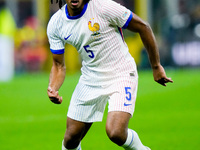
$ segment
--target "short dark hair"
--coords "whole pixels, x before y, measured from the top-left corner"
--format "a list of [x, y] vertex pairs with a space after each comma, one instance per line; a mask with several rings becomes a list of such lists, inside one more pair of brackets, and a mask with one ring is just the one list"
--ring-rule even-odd
[[[61, 8], [62, 7], [64, 3], [63, 0], [56, 0], [56, 3], [60, 2], [59, 3], [59, 8]], [[91, 0], [83, 0], [87, 3]], [[53, 4], [53, 0], [51, 0], [51, 4]]]
[[[60, 9], [63, 5], [63, 0], [56, 0], [56, 3], [60, 2], [59, 3], [59, 7]], [[53, 4], [53, 0], [51, 0], [51, 4]]]
[[85, 0], [86, 4], [87, 3], [91, 0]]

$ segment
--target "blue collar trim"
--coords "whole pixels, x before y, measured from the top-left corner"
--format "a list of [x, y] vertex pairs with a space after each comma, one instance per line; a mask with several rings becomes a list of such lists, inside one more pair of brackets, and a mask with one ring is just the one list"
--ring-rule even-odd
[[68, 19], [77, 19], [83, 16], [87, 9], [88, 5], [88, 4], [87, 2], [84, 6], [84, 7], [80, 14], [75, 16], [70, 16], [68, 12], [67, 5], [66, 5], [65, 9], [66, 15]]

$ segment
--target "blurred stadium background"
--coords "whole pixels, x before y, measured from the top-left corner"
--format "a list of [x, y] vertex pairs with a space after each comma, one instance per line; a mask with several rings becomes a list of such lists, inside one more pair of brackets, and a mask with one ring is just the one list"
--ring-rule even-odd
[[[50, 149], [55, 150], [60, 149], [60, 145], [65, 128], [65, 123], [67, 108], [71, 95], [80, 75], [81, 60], [74, 47], [66, 44], [66, 56], [67, 78], [63, 86], [60, 91], [66, 100], [62, 106], [55, 106], [49, 102], [46, 94], [46, 90], [48, 83], [48, 77], [52, 63], [51, 55], [46, 34], [46, 28], [49, 18], [59, 9], [56, 3], [50, 5], [50, 0], [0, 0], [0, 150], [9, 150], [13, 149], [20, 150]], [[129, 126], [136, 129], [144, 142], [155, 150], [186, 150], [191, 149], [200, 150], [200, 101], [200, 69], [200, 0], [115, 0], [127, 7], [142, 18], [150, 23], [156, 36], [160, 52], [161, 62], [165, 67], [168, 75], [174, 79], [175, 83], [170, 85], [166, 88], [162, 88], [153, 82], [147, 55], [138, 35], [124, 30], [125, 39], [138, 66], [140, 78], [138, 96], [135, 115]], [[105, 121], [106, 117], [104, 117], [104, 121], [93, 126], [83, 143], [83, 149], [87, 149], [91, 150], [96, 149], [115, 150], [120, 149], [108, 140], [104, 131]]]

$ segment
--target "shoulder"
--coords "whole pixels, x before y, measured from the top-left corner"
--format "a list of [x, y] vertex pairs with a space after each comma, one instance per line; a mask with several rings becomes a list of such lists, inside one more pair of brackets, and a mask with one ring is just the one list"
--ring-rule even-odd
[[104, 0], [103, 7], [102, 8], [105, 13], [107, 12], [105, 11], [112, 10], [117, 10], [115, 11], [119, 10], [118, 11], [122, 8], [120, 7], [124, 7], [123, 6], [116, 2], [112, 0]]
[[48, 23], [47, 30], [47, 32], [55, 31], [61, 22], [62, 22], [64, 14], [62, 13], [65, 13], [64, 8], [64, 6], [56, 12], [50, 19]]
[[63, 11], [59, 10], [54, 14], [53, 15], [50, 19], [49, 22], [48, 26], [49, 25], [59, 22], [58, 21], [59, 19], [62, 14], [62, 12]]
[[93, 0], [90, 2], [92, 2], [96, 5], [97, 9], [100, 9], [102, 14], [102, 15], [109, 16], [110, 16], [110, 12], [112, 15], [112, 13], [120, 11], [121, 9], [125, 9], [123, 8], [125, 7], [116, 2], [112, 0]]
[[95, 10], [99, 10], [102, 9], [103, 5], [105, 4], [106, 0], [90, 0], [89, 2], [89, 6], [91, 6], [95, 7]]
[[93, 12], [94, 12], [103, 18], [105, 18], [106, 15], [107, 17], [108, 11], [110, 11], [109, 1], [110, 3], [110, 1], [114, 2], [111, 0], [90, 0], [89, 3], [89, 9]]

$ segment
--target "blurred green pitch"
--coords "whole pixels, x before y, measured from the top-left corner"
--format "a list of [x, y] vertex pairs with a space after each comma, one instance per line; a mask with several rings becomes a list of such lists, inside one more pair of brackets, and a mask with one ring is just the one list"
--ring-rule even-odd
[[[163, 87], [154, 82], [151, 71], [143, 71], [139, 70], [139, 85], [138, 94], [134, 116], [131, 120], [129, 126], [137, 131], [144, 144], [152, 148], [152, 150], [195, 150], [200, 149], [200, 70], [167, 70], [167, 75], [171, 77], [175, 82], [165, 87]], [[65, 130], [67, 108], [73, 91], [78, 81], [80, 74], [71, 75], [67, 75], [65, 82], [60, 90], [60, 94], [64, 97], [64, 101], [62, 105], [55, 105], [48, 100], [46, 91], [48, 83], [48, 74], [36, 74], [34, 75], [25, 75], [13, 78], [15, 79], [9, 83], [0, 83], [0, 150], [61, 150], [61, 144]], [[105, 128], [105, 124], [107, 113], [107, 109], [106, 109], [103, 122], [98, 123], [94, 123], [91, 129], [82, 142], [82, 150], [123, 150], [110, 142], [106, 135]]]

